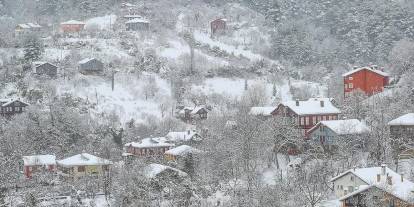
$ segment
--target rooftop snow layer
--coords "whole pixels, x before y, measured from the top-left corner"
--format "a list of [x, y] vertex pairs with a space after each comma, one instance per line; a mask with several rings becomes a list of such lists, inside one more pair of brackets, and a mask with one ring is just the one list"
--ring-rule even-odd
[[[324, 114], [337, 114], [341, 113], [341, 111], [333, 105], [330, 98], [310, 98], [309, 100], [305, 101], [299, 101], [299, 105], [297, 107], [296, 102], [297, 101], [287, 101], [280, 103], [283, 105], [290, 108], [294, 112], [299, 115], [303, 115]], [[322, 108], [321, 104], [321, 101], [323, 101], [324, 105]]]
[[86, 59], [83, 59], [77, 63], [81, 64], [84, 64], [96, 58], [84, 58]]
[[123, 146], [127, 147], [131, 146], [135, 148], [149, 148], [166, 147], [170, 147], [175, 146], [174, 144], [169, 142], [165, 137], [158, 137], [156, 138], [147, 138], [143, 139], [139, 142], [135, 142], [127, 143]]
[[414, 113], [410, 113], [406, 114], [395, 119], [389, 122], [388, 125], [392, 126], [399, 125], [413, 126], [414, 124]]
[[149, 21], [145, 19], [141, 18], [134, 18], [134, 19], [127, 21], [126, 24], [135, 23], [149, 23]]
[[266, 116], [270, 116], [272, 115], [271, 113], [277, 108], [275, 107], [252, 107], [249, 113], [249, 114], [257, 116], [258, 115]]
[[[320, 124], [319, 124], [313, 128], [320, 126], [318, 125], [322, 124], [327, 127], [333, 131], [338, 135], [359, 134], [361, 134], [369, 132], [370, 130], [366, 124], [362, 122], [357, 119], [348, 119], [346, 120], [334, 120], [320, 121]], [[308, 130], [311, 131], [312, 129]]]
[[80, 21], [74, 20], [68, 20], [70, 21], [62, 22], [61, 25], [69, 25], [73, 24], [78, 25], [85, 25], [85, 23]]
[[192, 130], [187, 130], [189, 131], [177, 132], [169, 132], [166, 136], [166, 138], [170, 141], [174, 142], [178, 142], [194, 140], [195, 137], [194, 136], [198, 133]]
[[176, 156], [183, 156], [189, 154], [196, 154], [201, 152], [201, 151], [197, 149], [187, 145], [182, 145], [177, 147], [176, 147], [169, 150], [164, 153], [166, 154]]
[[113, 163], [110, 161], [105, 159], [86, 153], [80, 153], [82, 154], [75, 155], [71, 157], [61, 160], [57, 161], [58, 165], [65, 166], [63, 167], [81, 166], [100, 165], [110, 165]]
[[159, 174], [165, 171], [166, 170], [170, 170], [174, 171], [178, 173], [178, 175], [183, 177], [187, 176], [187, 173], [184, 172], [175, 168], [174, 168], [167, 166], [159, 164], [157, 164], [153, 163], [145, 167], [145, 175], [149, 178], [153, 178], [157, 176]]
[[382, 71], [373, 69], [369, 67], [363, 67], [355, 69], [343, 74], [342, 76], [345, 77], [355, 73], [362, 70], [368, 70], [372, 72], [376, 73], [380, 75], [388, 77], [389, 75], [389, 74]]
[[22, 157], [24, 164], [24, 166], [41, 166], [52, 165], [56, 165], [56, 159], [55, 155], [35, 155], [31, 156], [24, 156]]

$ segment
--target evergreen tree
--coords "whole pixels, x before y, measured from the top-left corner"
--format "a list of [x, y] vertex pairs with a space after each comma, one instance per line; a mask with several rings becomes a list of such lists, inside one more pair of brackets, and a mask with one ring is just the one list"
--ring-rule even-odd
[[26, 63], [30, 63], [37, 60], [41, 60], [40, 59], [44, 50], [43, 44], [40, 39], [36, 36], [29, 36], [25, 39], [24, 44], [24, 62]]

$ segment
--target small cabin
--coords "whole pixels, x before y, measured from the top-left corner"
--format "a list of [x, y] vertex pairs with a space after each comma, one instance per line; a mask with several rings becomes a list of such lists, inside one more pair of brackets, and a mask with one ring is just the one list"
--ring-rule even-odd
[[25, 110], [26, 112], [26, 107], [30, 105], [18, 99], [0, 99], [1, 109], [1, 115], [4, 116], [11, 116], [16, 114], [23, 113]]
[[150, 24], [148, 20], [141, 18], [136, 18], [131, 20], [130, 20], [125, 23], [126, 27], [126, 31], [148, 31], [149, 29], [149, 24]]
[[166, 138], [164, 137], [159, 137], [155, 138], [147, 138], [140, 140], [142, 141], [136, 142], [127, 143], [123, 146], [125, 147], [126, 155], [138, 156], [145, 157], [159, 156], [163, 156], [165, 152], [175, 146], [175, 145]]
[[35, 155], [31, 156], [24, 156], [22, 157], [23, 161], [23, 173], [25, 177], [25, 178], [30, 179], [36, 174], [38, 174], [48, 172], [56, 172], [56, 157], [53, 155]]
[[79, 62], [79, 71], [83, 74], [87, 75], [88, 74], [98, 74], [103, 72], [104, 68], [104, 63], [99, 60], [95, 58], [87, 58], [80, 61]]
[[41, 32], [42, 28], [42, 26], [36, 23], [26, 23], [22, 24], [18, 24], [15, 28], [15, 34], [16, 36], [24, 34], [27, 34], [35, 32]]
[[356, 67], [352, 70], [342, 75], [344, 83], [344, 96], [358, 90], [363, 91], [366, 95], [370, 96], [383, 91], [385, 87], [389, 85], [389, 74], [384, 72], [383, 69], [376, 67], [378, 66], [372, 65], [374, 66], [364, 67], [360, 68]]
[[57, 77], [57, 71], [58, 67], [57, 66], [47, 62], [33, 62], [33, 69], [35, 74], [40, 75], [45, 75], [51, 77]]
[[74, 20], [70, 20], [66, 22], [62, 22], [60, 25], [61, 31], [64, 33], [75, 33], [79, 32], [83, 30], [85, 26], [85, 23], [80, 21]]
[[224, 34], [227, 28], [227, 19], [223, 18], [219, 18], [219, 19], [214, 20], [210, 23], [211, 29], [211, 35]]

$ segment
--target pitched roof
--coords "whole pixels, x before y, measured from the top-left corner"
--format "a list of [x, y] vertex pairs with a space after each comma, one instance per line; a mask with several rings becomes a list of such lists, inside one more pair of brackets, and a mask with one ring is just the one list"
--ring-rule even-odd
[[333, 120], [321, 121], [316, 125], [308, 131], [312, 131], [318, 127], [322, 124], [330, 129], [338, 135], [360, 134], [370, 132], [370, 130], [366, 124], [362, 122], [357, 119], [349, 119], [345, 120]]
[[183, 145], [176, 147], [169, 150], [165, 152], [165, 154], [177, 156], [182, 156], [190, 154], [194, 154], [201, 153], [201, 150], [199, 150], [190, 146], [186, 145]]
[[85, 58], [83, 59], [82, 60], [77, 63], [79, 64], [84, 64], [97, 58]]
[[85, 25], [85, 23], [80, 21], [74, 20], [68, 20], [70, 21], [62, 22], [61, 25], [73, 25], [71, 24], [80, 25]]
[[389, 76], [389, 74], [384, 72], [380, 70], [378, 70], [368, 67], [363, 67], [355, 69], [343, 74], [342, 76], [345, 77], [360, 71], [363, 70], [368, 70], [372, 72], [376, 73], [382, 76], [387, 77]]
[[51, 63], [42, 61], [36, 61], [32, 63], [36, 68], [43, 65], [47, 64], [51, 65], [55, 67], [57, 67], [57, 66]]
[[186, 130], [188, 131], [178, 132], [169, 132], [166, 136], [166, 138], [170, 141], [174, 142], [191, 141], [191, 140], [196, 141], [202, 141], [195, 137], [199, 134], [196, 131], [192, 130]]
[[135, 148], [150, 148], [165, 147], [169, 147], [176, 146], [172, 143], [170, 143], [170, 142], [167, 138], [163, 137], [158, 137], [156, 138], [145, 138], [140, 141], [141, 142], [135, 142], [127, 143], [123, 146], [127, 147], [131, 146]]
[[0, 102], [1, 106], [5, 107], [6, 106], [10, 105], [12, 103], [17, 102], [17, 101], [22, 103], [24, 105], [28, 106], [29, 104], [22, 101], [18, 99], [0, 99]]
[[[414, 183], [406, 179], [401, 182], [401, 175], [400, 175], [387, 167], [383, 166], [385, 167], [385, 174], [382, 174], [382, 167], [358, 168], [349, 170], [331, 179], [331, 183], [336, 180], [349, 173], [353, 174], [365, 182], [369, 186], [374, 186], [391, 194], [403, 200], [407, 201], [414, 196]], [[392, 185], [387, 185], [387, 175], [392, 177]], [[355, 194], [355, 192], [352, 192], [351, 195], [349, 194], [341, 198], [340, 200], [343, 200]], [[368, 189], [371, 187], [362, 187], [357, 191], [363, 191]], [[381, 177], [380, 182], [377, 181], [377, 177], [378, 173]]]
[[167, 166], [159, 164], [156, 164], [154, 163], [149, 165], [144, 168], [145, 174], [146, 177], [150, 178], [154, 178], [159, 174], [167, 170], [170, 170], [176, 172], [179, 176], [183, 177], [187, 176], [187, 173], [184, 172], [175, 168], [174, 168]]
[[203, 110], [207, 112], [207, 110], [205, 106], [203, 105], [198, 106], [194, 107], [194, 109], [192, 109], [191, 114], [196, 114]]
[[132, 19], [126, 22], [126, 24], [137, 23], [149, 23], [149, 21], [143, 18], [136, 18]]
[[410, 113], [403, 115], [389, 122], [388, 121], [388, 125], [393, 126], [400, 125], [413, 126], [414, 124], [414, 113]]
[[273, 115], [271, 113], [277, 108], [275, 107], [252, 107], [250, 110], [249, 114], [252, 115], [256, 116], [260, 115], [265, 116], [269, 116]]
[[100, 165], [110, 165], [113, 163], [110, 161], [105, 159], [86, 153], [82, 153], [67, 158], [62, 160], [57, 161], [57, 164], [61, 166], [67, 167], [78, 166]]
[[55, 155], [34, 155], [30, 156], [24, 156], [22, 157], [24, 164], [24, 166], [37, 166], [52, 165], [56, 165], [56, 159]]
[[24, 29], [39, 28], [43, 27], [36, 23], [25, 23], [23, 24], [20, 24], [16, 25]]
[[[296, 106], [296, 101], [286, 101], [281, 103], [281, 105], [288, 107], [294, 112], [299, 115], [309, 115], [330, 114], [337, 114], [341, 113], [341, 111], [333, 105], [330, 98], [311, 98], [305, 101], [298, 101], [300, 105]], [[321, 104], [321, 101], [323, 101], [324, 105], [322, 108]]]

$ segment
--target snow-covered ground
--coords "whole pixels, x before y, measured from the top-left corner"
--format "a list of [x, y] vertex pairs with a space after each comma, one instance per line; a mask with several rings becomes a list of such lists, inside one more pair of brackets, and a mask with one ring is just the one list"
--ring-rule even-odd
[[90, 19], [85, 22], [85, 29], [87, 30], [92, 29], [105, 30], [109, 30], [115, 23], [117, 19], [117, 16], [113, 14], [109, 15], [107, 15], [99, 17], [95, 17]]

